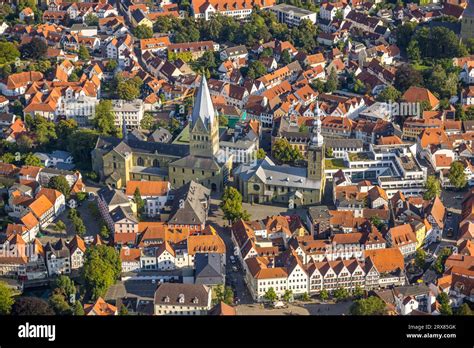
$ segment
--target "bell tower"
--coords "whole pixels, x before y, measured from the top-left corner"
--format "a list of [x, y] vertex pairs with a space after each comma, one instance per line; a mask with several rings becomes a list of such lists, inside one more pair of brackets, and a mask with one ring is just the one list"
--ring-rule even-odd
[[321, 133], [321, 111], [319, 107], [319, 102], [317, 102], [315, 119], [313, 123], [313, 136], [307, 152], [308, 162], [307, 168], [308, 172], [308, 179], [318, 180], [322, 181], [322, 185], [324, 185], [325, 178], [324, 171], [325, 152], [324, 139]]
[[191, 122], [190, 125], [190, 155], [210, 158], [214, 158], [219, 150], [219, 128], [215, 110], [212, 102], [207, 83], [206, 78], [202, 75], [200, 86], [198, 91], [193, 109]]

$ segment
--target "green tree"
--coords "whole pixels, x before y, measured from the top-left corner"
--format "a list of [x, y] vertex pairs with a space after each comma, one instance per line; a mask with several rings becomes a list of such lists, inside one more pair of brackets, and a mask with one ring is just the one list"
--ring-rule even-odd
[[81, 202], [84, 201], [87, 197], [87, 193], [85, 192], [78, 192], [77, 194], [76, 192], [76, 197], [80, 203]]
[[437, 299], [441, 306], [440, 307], [440, 313], [443, 315], [452, 315], [453, 313], [452, 307], [451, 306], [449, 302], [449, 297], [446, 293], [442, 292], [440, 292], [440, 293], [437, 298]]
[[140, 86], [133, 80], [132, 79], [128, 80], [122, 81], [118, 83], [117, 91], [119, 99], [123, 99], [129, 101], [136, 99], [140, 96]]
[[466, 40], [465, 39], [464, 44], [466, 48], [469, 53], [470, 54], [474, 54], [474, 38], [470, 38]]
[[234, 294], [232, 288], [227, 286], [225, 288], [221, 285], [219, 285], [215, 290], [215, 294], [214, 303], [216, 304], [220, 302], [223, 302], [229, 305], [233, 305]]
[[358, 285], [357, 285], [354, 290], [353, 293], [354, 298], [357, 299], [362, 299], [365, 294], [365, 292], [363, 288]]
[[97, 106], [96, 105], [94, 123], [97, 130], [103, 134], [107, 135], [116, 136], [120, 133], [114, 122], [114, 114], [112, 106], [112, 102], [109, 100], [101, 100]]
[[461, 189], [465, 187], [467, 183], [467, 180], [466, 175], [464, 171], [464, 166], [461, 162], [457, 161], [456, 161], [451, 164], [449, 171], [448, 178], [451, 184], [457, 189]]
[[67, 198], [69, 197], [70, 190], [70, 186], [66, 178], [62, 175], [58, 175], [51, 178], [47, 186], [50, 188], [55, 189], [59, 191]]
[[31, 41], [25, 44], [20, 47], [20, 51], [23, 58], [26, 59], [38, 60], [45, 57], [48, 46], [44, 40], [38, 37], [33, 37]]
[[44, 300], [37, 297], [18, 297], [13, 305], [12, 309], [11, 314], [16, 316], [25, 315], [53, 315], [55, 314], [53, 310], [50, 306], [47, 301]]
[[98, 26], [99, 22], [98, 16], [93, 13], [88, 13], [84, 18], [84, 22], [89, 26]]
[[96, 130], [88, 129], [78, 129], [71, 134], [67, 139], [67, 143], [66, 148], [72, 155], [78, 168], [89, 168], [91, 164], [91, 153], [96, 143], [99, 134]]
[[219, 127], [228, 127], [229, 120], [227, 116], [222, 114], [223, 115], [219, 115], [218, 120]]
[[0, 42], [0, 65], [12, 63], [13, 62], [20, 57], [20, 53], [14, 44], [10, 42]]
[[76, 234], [80, 236], [80, 237], [84, 236], [85, 232], [86, 232], [86, 228], [83, 221], [80, 217], [77, 216], [72, 219], [72, 220]]
[[290, 53], [287, 49], [283, 51], [280, 58], [280, 62], [285, 65], [288, 65], [292, 60], [291, 54]]
[[13, 293], [11, 289], [8, 285], [8, 284], [2, 281], [0, 281], [0, 315], [5, 315], [10, 314], [12, 307], [13, 303], [14, 305]]
[[76, 294], [76, 289], [75, 285], [73, 281], [69, 276], [61, 275], [56, 279], [55, 284], [55, 289], [59, 291], [62, 295], [63, 294], [68, 301]]
[[356, 300], [350, 308], [351, 315], [382, 315], [386, 314], [386, 306], [384, 302], [378, 297], [374, 296], [367, 297], [369, 298]]
[[252, 61], [249, 65], [247, 73], [247, 77], [251, 79], [256, 79], [266, 74], [267, 72], [265, 65], [261, 62], [257, 60], [256, 61]]
[[155, 127], [155, 123], [156, 125], [155, 119], [151, 113], [147, 112], [145, 112], [140, 124], [141, 128], [144, 129], [149, 130], [153, 130]]
[[121, 264], [118, 252], [112, 247], [104, 245], [97, 245], [88, 248], [85, 254], [83, 270], [83, 276], [86, 284], [86, 288], [93, 300], [95, 300], [100, 296], [104, 296], [108, 288], [120, 277], [121, 269]]
[[311, 300], [311, 299], [308, 293], [306, 292], [304, 292], [301, 296], [301, 300], [303, 301], [307, 301], [306, 302]]
[[326, 301], [329, 297], [329, 294], [327, 290], [326, 289], [322, 289], [319, 294], [319, 296], [322, 301]]
[[14, 154], [8, 152], [1, 155], [0, 160], [1, 162], [10, 164], [14, 162], [15, 162], [16, 158]]
[[24, 164], [27, 165], [41, 167], [43, 167], [43, 165], [38, 157], [31, 153], [28, 153], [24, 158]]
[[108, 239], [110, 235], [109, 229], [108, 229], [106, 225], [102, 225], [101, 229], [99, 233], [100, 237], [104, 239]]
[[303, 157], [298, 147], [292, 147], [286, 138], [278, 138], [274, 143], [272, 149], [274, 158], [278, 161], [282, 163], [288, 164], [292, 164], [303, 159]]
[[74, 315], [79, 316], [85, 315], [84, 309], [83, 306], [80, 301], [76, 301], [74, 304]]
[[325, 88], [326, 92], [332, 92], [336, 91], [339, 87], [339, 81], [337, 73], [335, 69], [333, 67], [328, 78], [325, 84]]
[[464, 304], [460, 306], [456, 312], [456, 316], [457, 315], [471, 316], [474, 315], [474, 312], [472, 311], [467, 303], [464, 303]]
[[20, 152], [28, 152], [33, 147], [34, 143], [32, 139], [27, 135], [25, 134], [21, 134], [16, 141], [16, 143]]
[[66, 226], [64, 222], [62, 220], [58, 220], [56, 223], [56, 229], [59, 231], [64, 231], [66, 230]]
[[221, 208], [224, 214], [224, 217], [230, 222], [234, 222], [239, 219], [248, 220], [250, 217], [247, 211], [242, 208], [242, 195], [238, 190], [228, 185], [225, 189], [222, 197]]
[[128, 315], [129, 313], [129, 312], [126, 306], [122, 304], [120, 308], [119, 315], [124, 316]]
[[265, 292], [264, 297], [264, 299], [272, 303], [276, 301], [277, 299], [277, 295], [273, 287], [271, 287]]
[[334, 291], [334, 296], [337, 301], [342, 301], [346, 300], [349, 296], [349, 293], [347, 289], [342, 287], [338, 288]]
[[285, 302], [290, 302], [293, 298], [293, 294], [292, 290], [286, 290], [282, 297]]
[[441, 186], [439, 180], [434, 176], [428, 176], [425, 186], [426, 191], [425, 192], [423, 196], [425, 200], [430, 200], [440, 196], [441, 192]]
[[145, 201], [142, 199], [140, 191], [138, 187], [137, 187], [134, 193], [134, 201], [137, 206], [137, 211], [139, 215], [142, 215], [144, 212], [145, 205]]
[[416, 266], [422, 269], [424, 268], [426, 261], [426, 251], [420, 248], [416, 251], [415, 258], [415, 262]]
[[396, 89], [402, 93], [404, 93], [409, 87], [414, 86], [423, 86], [423, 77], [419, 71], [415, 70], [412, 66], [408, 64], [404, 64], [398, 68], [395, 74], [395, 81], [394, 85]]
[[421, 52], [418, 46], [418, 42], [415, 40], [411, 40], [408, 45], [407, 50], [407, 54], [410, 60], [415, 63], [419, 62], [421, 59]]
[[138, 25], [133, 31], [134, 36], [138, 38], [139, 39], [148, 39], [153, 37], [153, 30], [149, 26], [142, 24], [140, 25]]
[[264, 159], [266, 156], [266, 152], [261, 148], [259, 148], [257, 152], [256, 150], [256, 159], [259, 160]]
[[[36, 135], [36, 139], [39, 144], [44, 145], [49, 143], [53, 140], [57, 140], [57, 136], [55, 127], [55, 123], [47, 120], [41, 116], [36, 115], [32, 122], [32, 129]], [[28, 121], [27, 124], [31, 124]]]
[[377, 97], [377, 100], [381, 102], [395, 102], [399, 100], [401, 96], [401, 94], [397, 89], [390, 85], [384, 89]]
[[433, 269], [440, 275], [444, 273], [446, 259], [452, 254], [452, 250], [449, 248], [446, 248], [442, 249], [433, 265]]
[[80, 45], [79, 47], [78, 56], [80, 60], [82, 60], [86, 61], [90, 59], [90, 55], [89, 51], [84, 45]]
[[72, 312], [72, 308], [70, 306], [66, 301], [64, 297], [65, 296], [60, 293], [53, 293], [49, 299], [49, 304], [51, 308], [52, 308], [56, 315], [70, 315], [74, 312]]
[[436, 64], [433, 68], [429, 77], [426, 82], [426, 87], [432, 91], [438, 98], [445, 98], [449, 99], [453, 96], [457, 95], [458, 83], [458, 79], [457, 74], [453, 72], [448, 74], [441, 64]]

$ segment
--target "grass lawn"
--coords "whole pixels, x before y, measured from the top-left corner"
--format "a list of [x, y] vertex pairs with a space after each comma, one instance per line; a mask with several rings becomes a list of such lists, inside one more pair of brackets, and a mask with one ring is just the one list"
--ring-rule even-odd
[[328, 169], [342, 169], [347, 167], [344, 164], [344, 163], [343, 159], [339, 158], [334, 158], [332, 159], [325, 159], [325, 168]]

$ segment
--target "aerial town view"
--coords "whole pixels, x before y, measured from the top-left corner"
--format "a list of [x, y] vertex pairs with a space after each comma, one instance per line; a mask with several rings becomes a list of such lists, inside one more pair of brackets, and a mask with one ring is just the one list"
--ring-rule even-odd
[[474, 312], [474, 0], [0, 0], [0, 315], [25, 316], [337, 316], [472, 316]]

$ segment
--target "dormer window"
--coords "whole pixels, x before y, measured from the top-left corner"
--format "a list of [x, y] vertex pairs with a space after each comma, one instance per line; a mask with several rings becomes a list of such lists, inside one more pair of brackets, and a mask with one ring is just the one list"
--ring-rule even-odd
[[167, 295], [164, 299], [165, 304], [166, 303], [169, 303], [170, 301], [169, 295], [168, 297]]
[[196, 297], [195, 296], [192, 300], [193, 305], [194, 304], [198, 304], [199, 303], [199, 299]]

